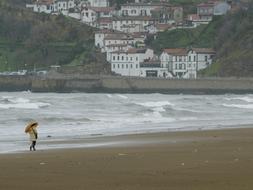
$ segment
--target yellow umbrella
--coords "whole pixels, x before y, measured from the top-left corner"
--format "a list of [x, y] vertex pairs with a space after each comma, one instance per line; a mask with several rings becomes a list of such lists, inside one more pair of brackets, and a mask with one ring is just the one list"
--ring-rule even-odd
[[28, 133], [33, 127], [37, 127], [38, 125], [38, 123], [34, 121], [32, 122], [31, 122], [27, 125], [25, 129], [25, 133]]

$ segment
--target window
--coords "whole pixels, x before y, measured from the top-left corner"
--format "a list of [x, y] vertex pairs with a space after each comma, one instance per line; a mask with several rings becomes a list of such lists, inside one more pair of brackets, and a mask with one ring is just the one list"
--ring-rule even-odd
[[130, 57], [131, 62], [132, 61], [132, 57]]
[[206, 62], [208, 58], [206, 57], [208, 56], [205, 56], [205, 60]]
[[120, 67], [118, 63], [118, 68], [120, 68]]
[[113, 60], [115, 60], [115, 56], [113, 56]]
[[122, 60], [124, 60], [124, 56], [122, 56]]
[[133, 65], [131, 63], [130, 67], [133, 68]]
[[182, 64], [179, 64], [179, 69], [182, 69]]
[[115, 69], [115, 64], [113, 64], [113, 68]]
[[175, 69], [177, 69], [177, 64], [175, 64]]
[[120, 60], [120, 56], [119, 57], [118, 55], [117, 60]]
[[138, 64], [136, 64], [136, 68], [138, 68]]
[[136, 57], [136, 61], [138, 61], [138, 57]]
[[86, 16], [87, 18], [89, 15], [87, 11]]
[[191, 56], [189, 56], [189, 60], [191, 63]]
[[128, 57], [126, 57], [127, 62], [128, 61]]
[[194, 63], [196, 60], [196, 56], [194, 56]]
[[124, 69], [124, 64], [122, 64], [122, 69]]
[[126, 68], [128, 69], [128, 64], [126, 64]]

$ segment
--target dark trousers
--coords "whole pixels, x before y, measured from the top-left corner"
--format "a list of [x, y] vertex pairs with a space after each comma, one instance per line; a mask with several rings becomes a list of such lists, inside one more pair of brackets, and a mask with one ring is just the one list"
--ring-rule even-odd
[[35, 152], [36, 148], [35, 150], [36, 141], [32, 141], [32, 143], [30, 147], [30, 151], [32, 151], [32, 148]]

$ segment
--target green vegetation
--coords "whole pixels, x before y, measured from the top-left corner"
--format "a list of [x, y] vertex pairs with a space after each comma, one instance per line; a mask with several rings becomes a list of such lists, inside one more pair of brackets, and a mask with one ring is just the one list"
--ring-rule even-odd
[[156, 40], [148, 40], [148, 44], [158, 53], [165, 48], [190, 47], [197, 47], [214, 48], [217, 54], [215, 59], [215, 63], [210, 67], [199, 73], [203, 76], [211, 76], [228, 77], [232, 76], [241, 77], [253, 77], [253, 8], [252, 3], [247, 10], [239, 10], [238, 12], [221, 17], [215, 17], [213, 21], [208, 25], [202, 25], [194, 29], [180, 29], [159, 33]]
[[204, 47], [206, 48], [215, 46], [215, 40], [214, 42], [215, 36], [219, 35], [218, 34], [218, 30], [217, 30], [223, 23], [224, 18], [222, 17], [215, 17], [213, 21], [208, 25], [200, 25], [199, 27], [191, 29], [178, 29], [159, 33], [156, 40], [152, 41], [152, 40], [148, 41], [149, 45], [157, 52], [161, 52], [163, 48], [168, 48], [189, 47]]
[[106, 60], [98, 60], [102, 56], [97, 56], [94, 45], [94, 33], [93, 29], [74, 20], [63, 16], [63, 15], [56, 16], [43, 14], [37, 14], [22, 8], [13, 6], [12, 2], [17, 0], [12, 0], [10, 1], [1, 1], [0, 8], [0, 71], [9, 71], [27, 69], [25, 70], [42, 69], [48, 69], [50, 65], [66, 65], [76, 61], [74, 59], [79, 59], [78, 64], [82, 66], [89, 64], [90, 65], [98, 63], [104, 64]]
[[[222, 26], [217, 29], [218, 33], [213, 39], [215, 42], [215, 47], [217, 51], [216, 62], [211, 68], [207, 69], [202, 73], [208, 76], [218, 76], [227, 77], [231, 76], [244, 77], [253, 77], [253, 61], [252, 63], [253, 57], [253, 8], [252, 3], [247, 10], [241, 10], [235, 14], [227, 15], [224, 19]], [[220, 66], [218, 70], [217, 68], [217, 72], [211, 72], [215, 70], [216, 64]]]

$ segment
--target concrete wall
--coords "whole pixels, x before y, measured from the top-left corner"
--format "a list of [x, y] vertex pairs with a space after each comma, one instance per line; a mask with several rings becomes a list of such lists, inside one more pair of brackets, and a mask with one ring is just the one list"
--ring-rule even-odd
[[32, 82], [31, 77], [27, 76], [0, 76], [0, 91], [26, 91], [31, 89]]
[[253, 79], [237, 79], [233, 78], [229, 79], [207, 79], [185, 80], [166, 79], [138, 78], [99, 76], [86, 76], [72, 77], [68, 76], [51, 78], [31, 77], [24, 76], [16, 77], [8, 77], [0, 76], [0, 91], [17, 91], [30, 90], [34, 92], [95, 92], [140, 93], [179, 93], [202, 94], [211, 94], [234, 93], [253, 93]]

